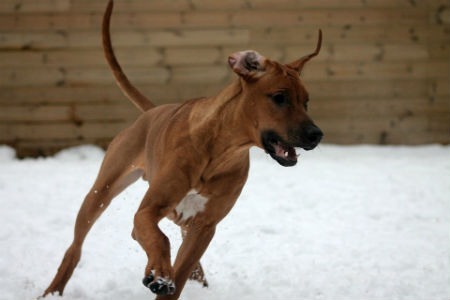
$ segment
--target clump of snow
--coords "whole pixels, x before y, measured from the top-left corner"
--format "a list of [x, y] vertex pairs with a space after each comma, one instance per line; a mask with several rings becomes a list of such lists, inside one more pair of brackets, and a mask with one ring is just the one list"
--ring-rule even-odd
[[8, 162], [13, 160], [14, 159], [16, 155], [15, 150], [11, 147], [3, 145], [0, 145], [0, 162]]
[[104, 155], [104, 150], [98, 146], [90, 145], [82, 145], [80, 146], [74, 147], [67, 149], [62, 150], [56, 154], [55, 153], [54, 159], [61, 161], [76, 161], [95, 160], [102, 159]]
[[[283, 168], [258, 149], [252, 150], [249, 180], [235, 207], [218, 227], [215, 237], [202, 260], [210, 287], [206, 289], [195, 283], [188, 283], [182, 294], [183, 300], [204, 299], [344, 299], [348, 300], [373, 299], [450, 299], [450, 147], [438, 145], [415, 147], [339, 146], [324, 145], [313, 151], [302, 152], [297, 167]], [[34, 299], [41, 295], [53, 277], [65, 251], [72, 238], [74, 221], [84, 195], [89, 189], [98, 171], [104, 153], [96, 147], [69, 149], [52, 158], [16, 160], [11, 149], [2, 147], [0, 151], [1, 168], [0, 179], [0, 299]], [[130, 236], [134, 214], [147, 188], [146, 182], [140, 181], [117, 197], [92, 229], [85, 243], [82, 258], [66, 288], [63, 298], [51, 296], [47, 299], [154, 299], [150, 292], [141, 285], [147, 256]], [[173, 251], [177, 250], [181, 239], [179, 229], [167, 220], [160, 224], [171, 240]]]

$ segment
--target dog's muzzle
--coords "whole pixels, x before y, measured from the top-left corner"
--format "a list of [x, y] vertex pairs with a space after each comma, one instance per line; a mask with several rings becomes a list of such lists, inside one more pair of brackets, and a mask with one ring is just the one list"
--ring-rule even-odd
[[294, 166], [297, 162], [299, 156], [294, 148], [301, 148], [308, 151], [314, 149], [320, 142], [323, 136], [323, 132], [317, 126], [312, 123], [307, 124], [302, 126], [298, 130], [290, 131], [288, 135], [289, 137], [288, 141], [284, 140], [279, 134], [272, 130], [266, 130], [261, 135], [261, 139], [264, 150], [275, 160], [282, 166]]

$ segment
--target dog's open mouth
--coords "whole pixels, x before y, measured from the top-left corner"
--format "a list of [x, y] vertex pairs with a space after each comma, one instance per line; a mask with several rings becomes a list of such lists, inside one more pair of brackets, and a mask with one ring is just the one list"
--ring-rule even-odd
[[268, 154], [282, 166], [294, 166], [297, 162], [297, 158], [298, 156], [294, 147], [288, 143], [283, 140], [279, 135], [272, 131], [266, 131], [262, 133], [261, 138], [264, 149]]

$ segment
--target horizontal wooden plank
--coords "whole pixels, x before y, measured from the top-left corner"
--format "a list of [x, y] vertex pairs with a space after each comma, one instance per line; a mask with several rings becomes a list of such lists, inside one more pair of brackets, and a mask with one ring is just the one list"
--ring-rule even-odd
[[[400, 61], [436, 59], [448, 59], [450, 55], [450, 46], [441, 44], [420, 45], [416, 44], [398, 44], [384, 45], [366, 44], [336, 45], [327, 43], [314, 61], [336, 61], [357, 63], [363, 61]], [[161, 50], [150, 47], [115, 47], [116, 54], [121, 64], [126, 67], [131, 66], [151, 67], [163, 65], [170, 66], [199, 66], [220, 64], [224, 65], [228, 56], [233, 52], [245, 50], [242, 46], [236, 46], [222, 48], [216, 47], [168, 47]], [[3, 68], [12, 67], [16, 68], [25, 67], [31, 67], [56, 66], [64, 68], [76, 66], [80, 67], [105, 66], [106, 62], [101, 49], [69, 49], [65, 50], [13, 51], [0, 52], [0, 60]], [[257, 51], [268, 58], [279, 61], [290, 62], [312, 51], [310, 46], [298, 46], [278, 47], [261, 45]]]
[[83, 124], [84, 122], [99, 121], [104, 121], [113, 122], [135, 120], [140, 113], [134, 106], [124, 101], [122, 104], [89, 104], [63, 105], [17, 106], [17, 105], [5, 107], [0, 112], [0, 123], [15, 123], [19, 124], [25, 122], [28, 124], [44, 122], [71, 122], [75, 124]]
[[401, 8], [403, 9], [363, 9], [331, 10], [316, 9], [307, 10], [273, 11], [240, 11], [233, 15], [232, 24], [236, 26], [263, 27], [268, 28], [294, 26], [315, 25], [319, 24], [324, 25], [344, 25], [348, 24], [359, 25], [372, 25], [401, 24], [416, 24], [428, 19], [428, 14], [426, 10]]
[[[421, 1], [415, 2], [400, 0], [363, 1], [357, 0], [332, 1], [324, 0], [317, 1], [295, 0], [284, 0], [276, 2], [265, 0], [255, 0], [247, 1], [235, 0], [221, 1], [196, 0], [190, 1], [184, 0], [154, 1], [135, 0], [131, 1], [115, 1], [115, 6], [114, 10], [118, 12], [129, 12], [156, 11], [160, 12], [173, 11], [187, 11], [191, 10], [200, 11], [223, 10], [234, 11], [237, 9], [266, 9], [283, 8], [283, 9], [340, 8], [426, 8], [430, 5], [437, 6], [446, 4], [444, 0], [439, 1], [435, 4]], [[42, 12], [65, 11], [70, 7], [71, 10], [81, 12], [104, 12], [107, 3], [99, 1], [81, 0], [73, 1], [71, 4], [69, 0], [41, 0], [37, 3], [32, 0], [3, 0], [0, 5], [0, 12]]]
[[[78, 68], [74, 67], [66, 68], [54, 68], [46, 67], [39, 70], [33, 68], [5, 69], [0, 71], [0, 87], [5, 86], [62, 86], [66, 85], [81, 86], [103, 84], [114, 82], [110, 69], [105, 68]], [[126, 74], [133, 83], [152, 84], [163, 84], [167, 82], [179, 82], [203, 84], [224, 82], [228, 80], [231, 73], [228, 68], [221, 66], [206, 66], [204, 67], [173, 67], [170, 71], [166, 68], [152, 68], [138, 67], [126, 68]]]
[[438, 44], [432, 44], [430, 45], [428, 51], [431, 59], [432, 58], [445, 58], [445, 57], [449, 58], [450, 56], [450, 39], [446, 40], [444, 40]]
[[[0, 89], [0, 105], [14, 105], [18, 104], [31, 105], [65, 104], [72, 103], [129, 103], [118, 87], [111, 82], [109, 85], [99, 85], [80, 87], [73, 86], [55, 87], [25, 87], [15, 88], [7, 87]], [[202, 96], [215, 95], [226, 85], [222, 84], [206, 84], [202, 85], [184, 84], [175, 83], [177, 84], [158, 85], [146, 84], [135, 84], [143, 94], [148, 95], [153, 102], [159, 104], [170, 102], [177, 102]]]
[[[296, 4], [298, 8], [309, 5], [313, 7], [322, 8], [337, 8], [335, 9], [346, 7], [362, 7], [370, 9], [371, 8], [408, 8], [433, 9], [446, 4], [445, 0], [433, 0], [424, 2], [422, 1], [386, 0], [372, 0], [366, 1], [350, 0], [338, 1], [321, 0], [317, 0], [311, 3], [311, 1], [305, 0], [295, 1], [297, 0], [281, 0], [291, 3], [293, 9]], [[271, 0], [249, 0], [253, 3], [262, 5], [265, 3], [270, 6]]]
[[[417, 115], [430, 116], [436, 114], [445, 113], [450, 114], [450, 97], [438, 97], [436, 98], [409, 98], [383, 99], [371, 98], [365, 99], [349, 98], [336, 98], [332, 100], [324, 98], [317, 98], [311, 103], [309, 113], [313, 117], [324, 118], [338, 115], [344, 118], [351, 116], [381, 117], [392, 119], [402, 119]], [[50, 121], [101, 121], [134, 120], [139, 113], [135, 107], [125, 102], [116, 104], [83, 104], [85, 103], [67, 106], [52, 106], [48, 105], [44, 106], [4, 106], [3, 110], [0, 114], [0, 122], [7, 123], [13, 121], [33, 122]]]
[[383, 98], [365, 97], [364, 99], [340, 97], [329, 99], [326, 97], [316, 97], [309, 105], [309, 112], [312, 117], [325, 118], [339, 116], [345, 119], [346, 118], [355, 116], [360, 117], [373, 117], [394, 120], [401, 120], [416, 116], [429, 116], [446, 112], [450, 115], [450, 97], [446, 96], [436, 97], [426, 97], [428, 96], [419, 97], [418, 96], [405, 98]]
[[[157, 31], [145, 30], [124, 30], [112, 31], [114, 47], [129, 47], [140, 46], [153, 47], [188, 46], [192, 47], [223, 46], [232, 46], [247, 47], [258, 49], [258, 45], [275, 46], [306, 45], [313, 48], [317, 38], [317, 26], [313, 27], [291, 27], [280, 29], [263, 30], [257, 29], [252, 30], [246, 29], [189, 30], [161, 30]], [[368, 43], [372, 45], [401, 44], [413, 43], [423, 45], [442, 43], [450, 40], [450, 31], [444, 26], [406, 26], [391, 24], [387, 26], [357, 26], [351, 25], [322, 27], [324, 34], [324, 43], [334, 45], [336, 49], [342, 44], [346, 45]], [[87, 48], [92, 47], [99, 48], [101, 44], [101, 38], [99, 32], [93, 31], [71, 31], [63, 30], [57, 31], [51, 30], [47, 32], [0, 32], [0, 48], [7, 49], [43, 49], [66, 48]]]
[[[189, 1], [185, 0], [157, 1], [134, 0], [132, 1], [115, 1], [115, 11], [134, 12], [153, 11], [232, 11], [250, 9], [307, 9], [314, 8], [331, 9], [354, 8], [417, 8], [426, 9], [430, 7], [438, 7], [447, 4], [446, 0], [420, 1], [390, 0], [373, 0], [369, 1], [353, 0], [336, 0], [332, 1], [328, 0], [317, 0], [313, 1], [305, 0], [280, 0], [275, 2], [271, 0], [250, 0], [246, 1], [238, 0], [217, 1], [203, 0], [193, 0]], [[106, 4], [100, 1], [78, 0], [72, 3], [72, 10], [86, 12], [103, 12]]]
[[[450, 135], [448, 124], [450, 118], [443, 115], [439, 117], [439, 122], [435, 124], [431, 124], [429, 118], [420, 116], [402, 120], [400, 121], [383, 118], [361, 119], [363, 118], [349, 118], [342, 120], [328, 118], [324, 119], [316, 119], [315, 121], [324, 133], [324, 138], [323, 142], [327, 143], [332, 143], [339, 136], [347, 135], [360, 137], [359, 143], [378, 143], [385, 144], [389, 143], [402, 144], [409, 144], [413, 141], [418, 141], [416, 136], [420, 136], [423, 142], [445, 143], [449, 139]], [[433, 141], [423, 137], [427, 134], [433, 137], [434, 133], [442, 140], [437, 140], [435, 136]], [[377, 140], [367, 140], [367, 136], [377, 137]], [[441, 127], [447, 125], [445, 128]]]
[[406, 131], [397, 131], [375, 130], [362, 132], [352, 132], [348, 131], [338, 132], [329, 132], [324, 137], [322, 143], [342, 144], [346, 145], [359, 144], [377, 144], [384, 145], [388, 144], [401, 145], [413, 145], [434, 144], [438, 143], [443, 144], [450, 144], [450, 137], [448, 133], [442, 132], [432, 132], [424, 130], [420, 131], [418, 130], [413, 133]]
[[[113, 43], [115, 47], [126, 47], [150, 45], [154, 47], [175, 46], [209, 46], [232, 45], [241, 45], [247, 43], [249, 39], [249, 32], [245, 29], [225, 29], [221, 30], [173, 30], [151, 31], [117, 31], [113, 33]], [[85, 31], [50, 31], [48, 32], [38, 32], [34, 33], [30, 32], [13, 33], [9, 32], [0, 32], [0, 48], [7, 49], [38, 49], [71, 48], [79, 48], [100, 47], [101, 39], [99, 32]]]
[[[359, 62], [380, 62], [409, 61], [446, 60], [450, 58], [450, 44], [443, 43], [433, 43], [426, 45], [411, 43], [398, 44], [392, 43], [393, 44], [359, 43], [346, 44], [332, 43], [324, 43], [322, 50], [319, 54], [313, 61], [348, 62], [355, 65]], [[260, 53], [269, 58], [273, 58], [271, 53], [275, 54], [275, 60], [282, 58], [282, 61], [289, 62], [297, 59], [313, 51], [312, 46], [304, 45], [299, 46], [287, 46], [282, 49], [275, 48], [267, 54], [262, 50], [257, 49]]]
[[131, 122], [102, 122], [94, 123], [90, 122], [79, 125], [72, 123], [34, 124], [30, 125], [24, 124], [0, 124], [0, 141], [3, 143], [10, 143], [16, 140], [27, 140], [32, 141], [56, 139], [68, 139], [70, 138], [79, 140], [86, 139], [108, 139], [114, 137], [119, 132], [131, 124]]
[[424, 127], [422, 128], [399, 128], [395, 129], [382, 126], [368, 130], [357, 129], [356, 126], [342, 128], [337, 124], [339, 130], [336, 129], [331, 122], [327, 125], [322, 123], [319, 123], [324, 133], [324, 137], [321, 143], [340, 143], [344, 140], [348, 139], [348, 142], [352, 144], [368, 143], [373, 144], [391, 144], [395, 145], [404, 144], [427, 144], [431, 143], [440, 144], [449, 144], [450, 140], [450, 136], [449, 129], [445, 130], [430, 130]]
[[386, 44], [397, 43], [399, 44], [411, 42], [420, 44], [424, 44], [450, 40], [450, 32], [448, 26], [437, 26], [431, 25], [423, 26], [423, 22], [415, 25], [404, 25], [395, 23], [395, 22], [381, 26], [357, 25], [350, 23], [340, 26], [325, 26], [321, 23], [314, 26], [262, 29], [253, 29], [250, 33], [250, 45], [267, 44], [300, 45], [309, 45], [314, 46], [317, 39], [317, 32], [318, 28], [322, 28], [323, 34], [323, 39], [325, 43], [331, 42], [335, 44], [348, 44], [366, 42], [372, 44]]
[[[2, 16], [0, 20], [0, 30], [17, 32], [26, 31], [34, 31], [65, 30], [69, 31], [78, 30], [90, 30], [98, 32], [101, 27], [103, 17], [103, 13], [78, 13], [68, 12], [56, 14], [52, 13], [32, 14], [14, 14]], [[119, 29], [164, 29], [168, 28], [173, 29], [180, 29], [182, 25], [181, 13], [166, 13], [162, 12], [154, 13], [115, 13], [112, 18], [112, 27], [114, 30]]]
[[223, 55], [218, 47], [190, 47], [188, 48], [165, 48], [163, 52], [164, 53], [163, 62], [165, 65], [176, 66], [181, 66], [190, 65], [194, 66], [203, 65], [213, 65], [219, 63], [225, 62], [227, 57]]
[[[428, 11], [421, 9], [409, 9], [405, 8], [397, 9], [356, 9], [338, 10], [310, 9], [286, 10], [281, 8], [266, 10], [239, 10], [231, 12], [224, 11], [220, 12], [183, 12], [173, 13], [159, 12], [151, 13], [147, 12], [135, 13], [115, 13], [113, 17], [113, 29], [174, 29], [199, 27], [204, 28], [244, 27], [269, 28], [282, 28], [296, 26], [315, 25], [339, 25], [352, 24], [371, 25], [400, 24], [414, 25], [418, 23], [428, 23]], [[101, 25], [102, 13], [78, 14], [72, 12], [63, 14], [38, 14], [6, 15], [0, 19], [0, 30], [9, 31], [69, 30], [99, 29]]]
[[[326, 97], [316, 97], [311, 101], [310, 110], [311, 116], [321, 118], [329, 117], [333, 118], [337, 115], [344, 119], [348, 117], [365, 117], [369, 116], [376, 117], [382, 117], [386, 119], [403, 119], [419, 115], [428, 116], [435, 114], [446, 113], [450, 114], [450, 97], [446, 96], [434, 97], [422, 96], [424, 97], [392, 98], [394, 99], [367, 97], [363, 99], [358, 98], [336, 97], [329, 99]], [[93, 121], [103, 120], [107, 121], [128, 120], [134, 119], [138, 115], [138, 111], [133, 106], [126, 102], [104, 104], [80, 102], [82, 103], [72, 103], [64, 105], [39, 105], [27, 106], [14, 104], [12, 103], [4, 107], [0, 114], [0, 122], [19, 121], [36, 122], [47, 121], [51, 122], [70, 121]]]
[[[441, 48], [440, 44], [423, 45], [414, 43], [394, 44], [360, 43], [344, 44], [325, 43], [324, 48], [315, 60], [347, 61], [351, 62], [360, 61], [391, 61], [424, 60], [430, 59], [431, 55], [429, 52], [429, 48]], [[294, 60], [311, 52], [313, 47], [304, 45], [302, 46], [290, 46], [286, 47], [284, 59], [288, 61]], [[433, 58], [446, 58], [450, 56], [450, 54], [443, 51], [441, 51], [438, 55], [436, 50]]]
[[332, 9], [355, 8], [417, 8], [426, 9], [432, 7], [438, 7], [446, 4], [446, 0], [420, 1], [388, 0], [370, 0], [366, 1], [356, 0], [316, 0], [312, 1], [308, 0], [279, 0], [275, 2], [272, 0], [249, 0], [244, 2], [239, 0], [223, 1], [197, 0], [192, 0], [195, 9], [200, 10], [204, 9], [213, 10], [224, 10], [247, 9], [272, 9], [276, 8], [291, 9], [307, 9], [311, 8]]
[[433, 114], [429, 119], [428, 128], [430, 131], [437, 132], [443, 132], [447, 134], [449, 138], [450, 136], [450, 113], [446, 112], [442, 112], [438, 114]]
[[[304, 80], [339, 79], [371, 80], [382, 79], [408, 79], [449, 78], [449, 60], [434, 60], [432, 61], [425, 61], [370, 63], [349, 64], [344, 62], [313, 62], [306, 66], [302, 73]], [[108, 84], [113, 80], [110, 70], [106, 67], [69, 67], [65, 68], [47, 67], [37, 69], [32, 67], [10, 68], [4, 68], [0, 70], [0, 86], [47, 86]], [[133, 83], [162, 84], [172, 80], [176, 82], [201, 82], [205, 80], [209, 83], [226, 83], [231, 77], [231, 70], [223, 64], [218, 66], [193, 67], [179, 67], [170, 69], [158, 67], [147, 68], [143, 67], [126, 67], [126, 73]]]
[[0, 3], [0, 13], [19, 13], [42, 12], [63, 12], [68, 11], [71, 7], [71, 0], [41, 0], [37, 1], [33, 0], [2, 0]]
[[[22, 51], [10, 51], [0, 52], [0, 59], [2, 67], [7, 67], [11, 66], [16, 68], [24, 66], [42, 67], [47, 66], [68, 67], [79, 66], [106, 66], [106, 61], [102, 49], [65, 49], [63, 50]], [[115, 47], [116, 55], [121, 64], [125, 66], [156, 66], [163, 63], [163, 53], [155, 48], [139, 47]]]
[[313, 79], [321, 79], [328, 78], [345, 79], [366, 80], [386, 79], [435, 78], [449, 78], [449, 62], [446, 60], [439, 61], [411, 62], [395, 62], [373, 63], [368, 63], [352, 64], [337, 62], [323, 63], [319, 62], [315, 63], [310, 63], [302, 72], [304, 80]]
[[[361, 117], [380, 117], [391, 120], [401, 120], [412, 117], [419, 116], [429, 116], [446, 112], [450, 114], [450, 97], [437, 97], [433, 98], [423, 97], [386, 99], [372, 98], [368, 98], [362, 99], [341, 97], [332, 99], [317, 97], [310, 104], [309, 114], [314, 118], [324, 119], [325, 118], [335, 118], [336, 115], [344, 119], [356, 116]], [[99, 104], [95, 103], [76, 103], [64, 105], [12, 105], [4, 106], [0, 113], [0, 122], [5, 124], [12, 123], [20, 124], [21, 123], [33, 124], [45, 122], [72, 122], [75, 124], [81, 124], [85, 122], [98, 121], [104, 121], [113, 122], [134, 120], [140, 113], [134, 106], [124, 101], [121, 103]]]
[[[233, 52], [243, 50], [242, 48], [234, 47], [238, 50], [230, 51], [223, 51], [218, 47], [167, 47], [162, 49], [149, 47], [115, 47], [116, 55], [121, 65], [126, 66], [146, 66], [150, 67], [163, 65], [170, 66], [178, 66], [193, 65], [191, 66], [206, 65], [225, 64], [229, 55]], [[106, 66], [106, 61], [102, 49], [66, 49], [64, 50], [23, 51], [21, 50], [0, 52], [0, 61], [2, 66], [17, 68], [34, 66], [32, 67], [55, 66], [62, 67], [85, 66]]]
[[[115, 0], [114, 3], [114, 12], [140, 12], [145, 11], [156, 12], [172, 12], [185, 11], [191, 9], [191, 5], [190, 1], [186, 0], [155, 1], [140, 0], [124, 1], [119, 1]], [[91, 13], [96, 12], [103, 12], [106, 6], [106, 2], [100, 1], [80, 0], [72, 1], [71, 10], [75, 12], [87, 12]]]
[[396, 116], [381, 114], [374, 112], [371, 118], [368, 118], [367, 114], [349, 114], [344, 117], [338, 114], [331, 116], [316, 117], [315, 120], [318, 125], [324, 128], [327, 128], [338, 131], [345, 131], [350, 129], [353, 131], [370, 131], [375, 129], [396, 130], [437, 130], [437, 131], [450, 129], [450, 115], [446, 112], [441, 112], [430, 115], [425, 114], [409, 115], [398, 119]]
[[4, 123], [6, 124], [14, 122], [41, 121], [68, 121], [70, 118], [70, 107], [66, 106], [9, 106], [3, 108], [0, 112], [0, 123]]
[[183, 82], [184, 83], [201, 84], [205, 84], [224, 83], [228, 81], [230, 77], [231, 73], [228, 69], [222, 66], [215, 67], [176, 67], [172, 68], [172, 75], [169, 80], [173, 83]]
[[[111, 71], [106, 67], [101, 68], [99, 67], [86, 68], [80, 67], [63, 68], [47, 67], [37, 69], [32, 67], [28, 68], [0, 69], [0, 87], [5, 86], [52, 86], [75, 85], [81, 85], [81, 86], [97, 84], [107, 84], [114, 81]], [[170, 77], [170, 73], [168, 69], [159, 67], [149, 68], [143, 68], [135, 67], [133, 68], [127, 68], [126, 72], [131, 81], [136, 82], [143, 82], [157, 84], [162, 84], [168, 81]]]
[[406, 97], [450, 96], [450, 89], [447, 78], [425, 80], [417, 79], [392, 80], [383, 78], [374, 80], [359, 80], [356, 82], [353, 80], [338, 80], [334, 81], [328, 80], [306, 81], [306, 86], [309, 91], [310, 97], [312, 100], [316, 97], [327, 98], [333, 99], [339, 97], [362, 99], [369, 97], [374, 97], [390, 99]]
[[[446, 78], [425, 80], [408, 78], [400, 80], [392, 80], [384, 78], [375, 80], [328, 80], [305, 80], [305, 84], [308, 89], [313, 106], [316, 98], [330, 99], [343, 98], [363, 99], [369, 97], [374, 97], [390, 99], [413, 97], [426, 97], [445, 96], [450, 97], [450, 87]], [[51, 87], [1, 87], [0, 92], [0, 105], [44, 105], [78, 103], [123, 103], [127, 101], [117, 86], [112, 81], [108, 84], [79, 87], [73, 86]], [[158, 103], [180, 101], [203, 96], [211, 96], [216, 94], [228, 84], [226, 83], [203, 84], [197, 85], [182, 83], [170, 83], [162, 85], [148, 84], [136, 84], [142, 92]]]

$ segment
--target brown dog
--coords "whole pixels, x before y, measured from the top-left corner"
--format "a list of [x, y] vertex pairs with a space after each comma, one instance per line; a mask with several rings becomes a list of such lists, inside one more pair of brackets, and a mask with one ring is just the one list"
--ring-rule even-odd
[[[245, 51], [232, 54], [228, 59], [229, 65], [239, 78], [214, 97], [191, 100], [180, 104], [163, 105], [156, 107], [132, 85], [122, 71], [113, 52], [109, 35], [109, 26], [113, 5], [111, 0], [104, 15], [103, 28], [103, 43], [106, 57], [119, 86], [128, 98], [144, 112], [132, 126], [119, 133], [110, 144], [95, 183], [83, 202], [76, 220], [74, 239], [67, 251], [55, 277], [43, 296], [55, 292], [62, 293], [80, 258], [82, 245], [89, 230], [114, 197], [140, 177], [151, 183], [135, 216], [132, 236], [146, 252], [148, 259], [143, 282], [150, 290], [158, 295], [157, 299], [177, 299], [191, 274], [201, 272], [199, 261], [214, 235], [216, 226], [228, 213], [235, 203], [246, 181], [249, 167], [249, 147], [256, 146], [262, 148], [282, 166], [294, 166], [297, 161], [296, 147], [310, 150], [316, 147], [323, 136], [322, 132], [307, 115], [308, 94], [300, 81], [299, 73], [306, 62], [319, 53], [321, 42], [321, 31], [315, 52], [287, 65], [266, 59], [255, 51]], [[157, 224], [167, 216], [183, 229], [184, 239], [172, 267], [169, 241]]]

